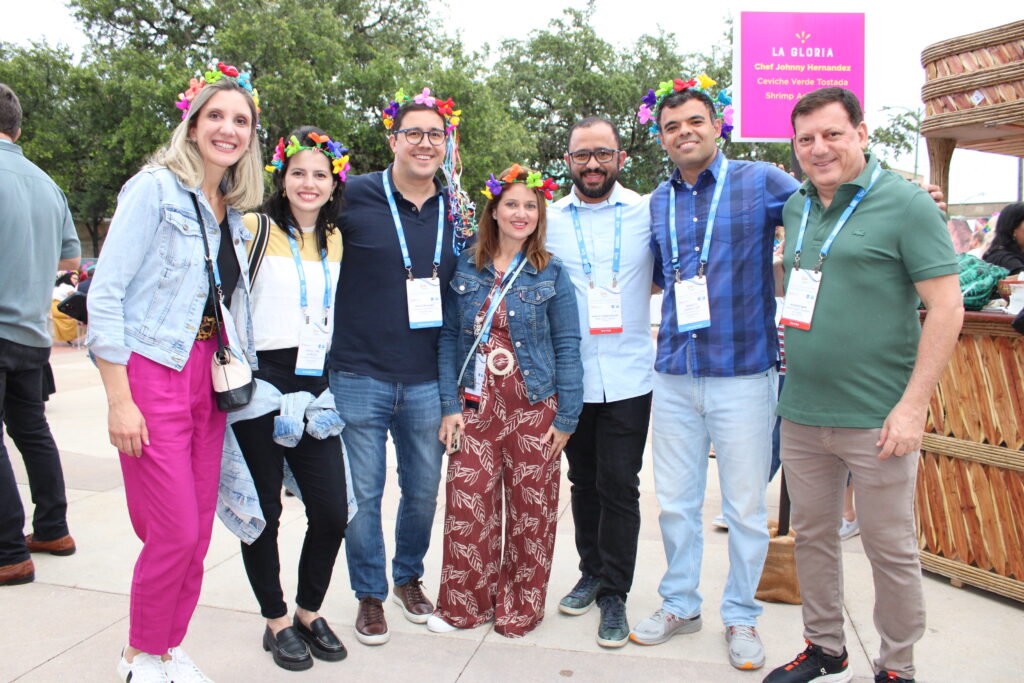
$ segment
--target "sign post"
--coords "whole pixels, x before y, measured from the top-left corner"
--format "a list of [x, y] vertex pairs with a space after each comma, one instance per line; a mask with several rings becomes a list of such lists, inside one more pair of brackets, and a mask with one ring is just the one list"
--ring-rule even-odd
[[740, 142], [788, 142], [792, 136], [790, 113], [797, 99], [816, 89], [833, 86], [852, 90], [864, 106], [864, 53], [865, 37], [863, 13], [741, 12], [734, 43], [733, 78], [733, 95], [735, 108], [733, 140]]

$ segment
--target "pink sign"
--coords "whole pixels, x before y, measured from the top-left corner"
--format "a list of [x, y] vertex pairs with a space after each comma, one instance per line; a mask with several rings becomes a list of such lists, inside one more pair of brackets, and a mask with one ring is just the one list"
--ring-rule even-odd
[[811, 91], [824, 87], [843, 87], [855, 93], [864, 105], [864, 13], [741, 12], [734, 60], [733, 91], [736, 108], [734, 139], [741, 141], [783, 141], [792, 138], [790, 114], [796, 100]]

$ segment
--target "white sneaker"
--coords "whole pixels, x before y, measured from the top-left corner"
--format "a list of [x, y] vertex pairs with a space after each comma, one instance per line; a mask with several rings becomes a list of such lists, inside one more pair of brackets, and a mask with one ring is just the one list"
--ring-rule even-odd
[[729, 646], [729, 656], [730, 662], [736, 669], [749, 670], [761, 668], [765, 662], [765, 654], [763, 646], [755, 627], [747, 625], [733, 625], [726, 627], [725, 636]]
[[847, 540], [855, 536], [860, 534], [859, 522], [856, 518], [852, 522], [843, 518], [839, 533], [841, 540]]
[[457, 627], [451, 624], [436, 614], [431, 614], [426, 621], [426, 626], [428, 630], [434, 633], [445, 633], [453, 631], [457, 629]]
[[160, 656], [147, 653], [138, 653], [130, 663], [125, 658], [123, 649], [117, 668], [118, 675], [122, 681], [134, 683], [171, 683]]
[[163, 662], [168, 678], [174, 683], [215, 683], [204, 674], [180, 646], [168, 649], [171, 659]]
[[729, 528], [728, 524], [723, 514], [720, 514], [713, 518], [712, 524], [714, 527], [725, 530], [728, 530]]
[[684, 634], [696, 632], [702, 628], [702, 620], [699, 614], [691, 618], [681, 618], [663, 609], [658, 609], [654, 614], [636, 625], [630, 634], [630, 639], [637, 644], [646, 645], [654, 645], [664, 643], [677, 633]]

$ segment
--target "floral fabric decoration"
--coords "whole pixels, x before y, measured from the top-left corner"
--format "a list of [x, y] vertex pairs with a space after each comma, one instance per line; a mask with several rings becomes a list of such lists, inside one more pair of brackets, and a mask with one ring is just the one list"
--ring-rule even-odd
[[703, 73], [696, 77], [685, 80], [678, 78], [660, 82], [656, 89], [652, 88], [643, 96], [636, 115], [641, 124], [649, 124], [649, 131], [653, 134], [658, 134], [657, 115], [657, 106], [670, 94], [690, 89], [706, 94], [712, 101], [716, 111], [722, 119], [722, 129], [719, 138], [729, 141], [733, 128], [734, 110], [732, 106], [732, 99], [727, 88], [723, 88], [714, 94], [710, 91], [718, 82]]
[[308, 137], [315, 143], [311, 146], [303, 146], [295, 135], [291, 136], [287, 144], [283, 137], [278, 140], [271, 163], [265, 167], [266, 172], [283, 171], [285, 159], [290, 157], [302, 150], [317, 150], [324, 154], [331, 163], [332, 173], [338, 176], [339, 182], [345, 182], [350, 169], [349, 158], [349, 150], [343, 147], [337, 142], [332, 140], [329, 136], [311, 132]]
[[233, 79], [252, 96], [258, 116], [260, 111], [258, 91], [252, 86], [250, 72], [240, 72], [237, 67], [218, 62], [214, 65], [210, 63], [206, 72], [198, 78], [194, 77], [190, 79], [189, 88], [178, 94], [178, 99], [174, 106], [182, 110], [182, 121], [186, 118], [192, 102], [201, 90], [208, 84], [212, 84], [226, 77]]
[[517, 180], [526, 170], [518, 164], [513, 164], [509, 171], [500, 179], [495, 178], [493, 173], [489, 175], [489, 179], [485, 183], [485, 189], [480, 191], [489, 201], [500, 195], [506, 185], [516, 182], [522, 182], [529, 188], [537, 190], [543, 194], [548, 201], [553, 200], [553, 193], [560, 186], [550, 177], [544, 177], [540, 171], [527, 172], [526, 180]]

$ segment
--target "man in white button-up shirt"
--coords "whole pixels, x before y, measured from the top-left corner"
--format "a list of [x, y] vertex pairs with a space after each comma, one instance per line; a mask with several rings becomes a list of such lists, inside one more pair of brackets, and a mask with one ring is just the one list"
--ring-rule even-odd
[[548, 210], [548, 249], [562, 260], [575, 285], [581, 324], [581, 352], [584, 369], [584, 406], [577, 429], [566, 446], [581, 579], [558, 606], [564, 614], [583, 614], [597, 601], [603, 614], [596, 641], [604, 647], [620, 647], [628, 641], [629, 631], [624, 605], [633, 577], [640, 524], [638, 476], [647, 435], [651, 403], [653, 356], [649, 305], [653, 267], [648, 200], [616, 182], [626, 159], [617, 130], [608, 120], [594, 117], [581, 120], [570, 130], [566, 161], [573, 184], [572, 191]]

